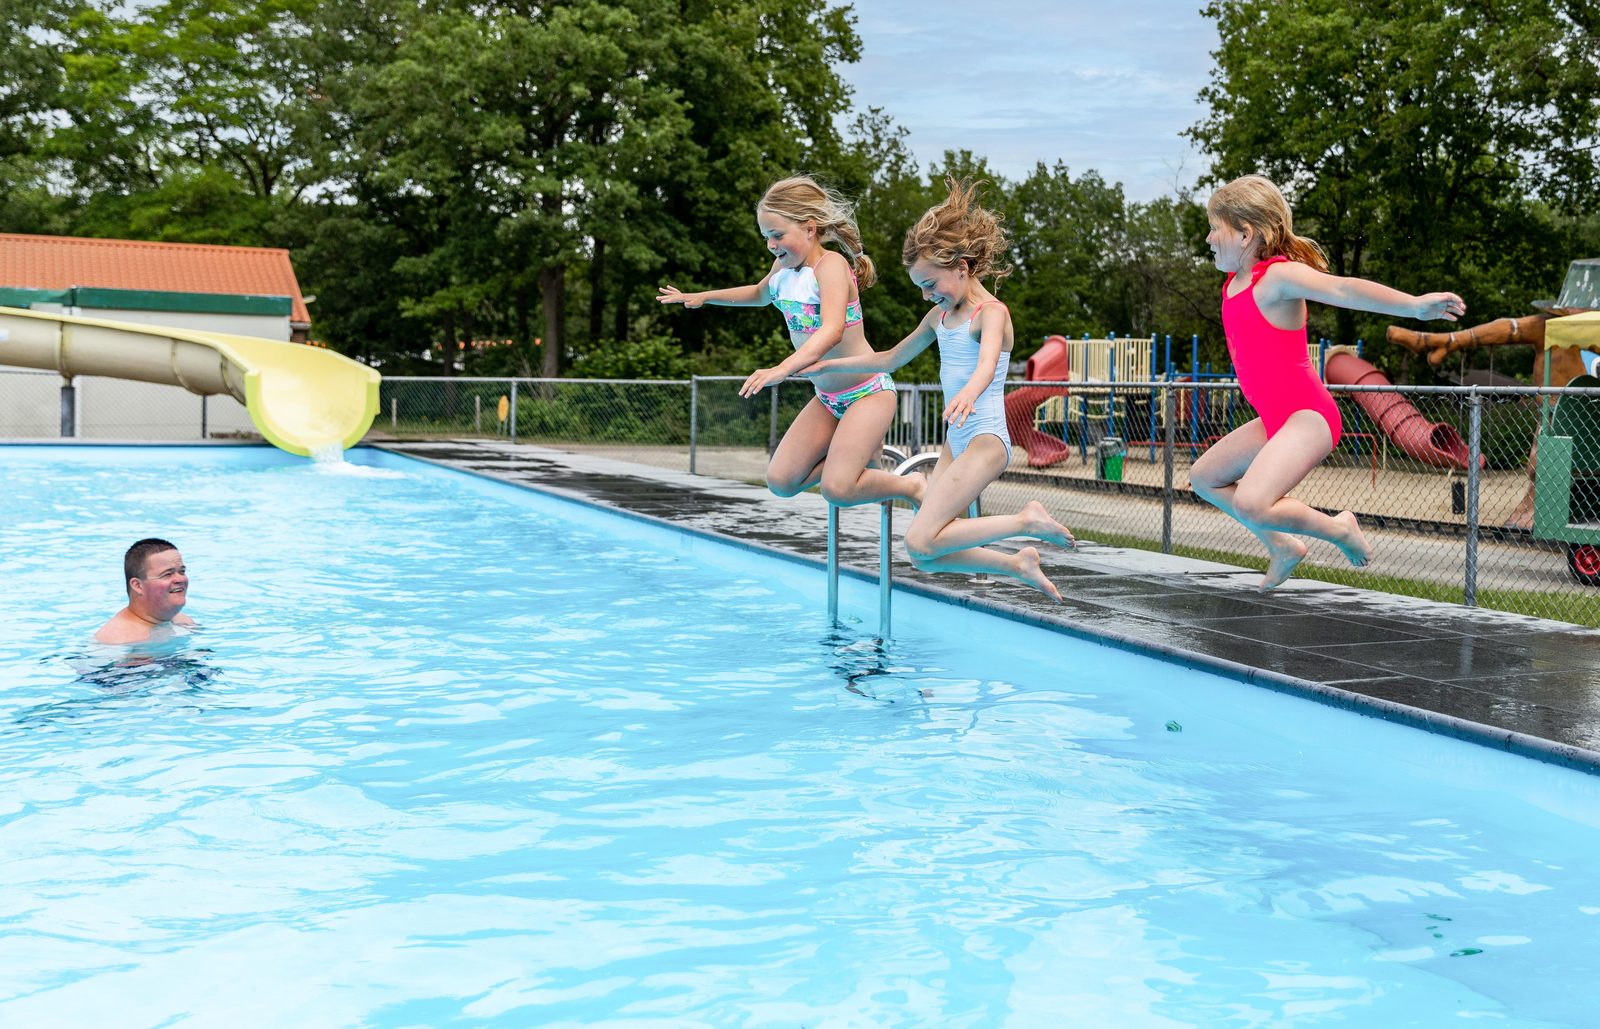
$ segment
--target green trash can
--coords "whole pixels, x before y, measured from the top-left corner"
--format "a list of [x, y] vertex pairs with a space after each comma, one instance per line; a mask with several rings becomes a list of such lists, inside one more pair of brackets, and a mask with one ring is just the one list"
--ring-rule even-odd
[[1121, 482], [1123, 477], [1123, 464], [1126, 447], [1123, 440], [1116, 436], [1105, 436], [1097, 445], [1097, 462], [1098, 478], [1108, 481]]

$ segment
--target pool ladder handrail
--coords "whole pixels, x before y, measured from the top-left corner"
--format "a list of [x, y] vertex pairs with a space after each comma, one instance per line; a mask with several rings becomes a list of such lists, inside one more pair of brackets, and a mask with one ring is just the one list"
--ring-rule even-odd
[[[890, 636], [892, 617], [892, 553], [894, 500], [880, 501], [879, 595], [880, 639], [887, 640]], [[839, 522], [837, 505], [829, 503], [827, 529], [828, 619], [830, 628], [839, 625], [838, 615], [839, 573], [838, 544]], [[885, 445], [881, 455], [895, 463], [893, 474], [904, 475], [930, 468], [938, 462], [940, 451], [929, 451], [908, 457], [896, 447]], [[979, 517], [979, 504], [975, 499], [969, 508], [968, 517]], [[980, 573], [978, 580], [987, 579]]]

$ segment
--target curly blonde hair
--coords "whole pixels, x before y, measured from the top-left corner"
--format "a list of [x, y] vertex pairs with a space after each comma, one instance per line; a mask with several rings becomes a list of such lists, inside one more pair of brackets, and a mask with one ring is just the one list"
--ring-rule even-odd
[[1326, 272], [1329, 266], [1325, 252], [1314, 240], [1294, 234], [1290, 207], [1277, 186], [1265, 177], [1258, 175], [1248, 175], [1235, 179], [1216, 190], [1207, 203], [1207, 213], [1239, 232], [1247, 226], [1254, 229], [1261, 242], [1263, 257], [1283, 256]]
[[855, 218], [853, 206], [835, 191], [822, 186], [810, 177], [801, 175], [783, 179], [769, 186], [756, 207], [757, 212], [768, 212], [798, 224], [814, 223], [820, 240], [836, 242], [856, 272], [858, 289], [865, 289], [875, 281], [875, 265], [865, 253]]
[[927, 211], [906, 234], [902, 256], [904, 265], [908, 267], [919, 260], [926, 260], [940, 267], [952, 268], [965, 259], [970, 274], [977, 278], [993, 277], [1000, 279], [1011, 273], [1010, 266], [998, 263], [1009, 247], [1009, 241], [997, 215], [980, 205], [976, 200], [979, 183], [952, 178], [947, 178], [948, 196], [943, 202]]

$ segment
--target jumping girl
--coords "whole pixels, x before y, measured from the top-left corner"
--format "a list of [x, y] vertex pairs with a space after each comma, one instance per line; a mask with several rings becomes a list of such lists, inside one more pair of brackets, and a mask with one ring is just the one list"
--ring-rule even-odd
[[[756, 284], [687, 294], [670, 285], [661, 287], [657, 300], [694, 309], [703, 305], [749, 307], [775, 304], [785, 316], [795, 353], [774, 367], [754, 370], [738, 390], [747, 398], [828, 356], [853, 357], [872, 354], [863, 330], [859, 291], [874, 282], [873, 262], [864, 254], [851, 208], [838, 195], [805, 176], [784, 179], [770, 186], [755, 209], [759, 232], [774, 259], [768, 274]], [[789, 498], [819, 483], [826, 500], [842, 507], [898, 498], [919, 505], [926, 485], [921, 476], [900, 476], [868, 466], [875, 463], [896, 410], [896, 391], [888, 374], [875, 374], [864, 380], [858, 375], [828, 374], [814, 379], [815, 395], [794, 419], [769, 461], [766, 483], [775, 494]], [[823, 246], [830, 239], [842, 248], [844, 256]]]
[[1004, 384], [1014, 337], [1010, 313], [980, 281], [987, 276], [1003, 277], [1010, 269], [995, 266], [1008, 244], [996, 217], [975, 202], [975, 186], [950, 180], [947, 200], [925, 213], [907, 234], [902, 255], [911, 280], [934, 305], [911, 334], [887, 352], [826, 360], [805, 370], [804, 375], [879, 373], [897, 370], [937, 341], [941, 368], [940, 379], [947, 400], [943, 416], [949, 427], [924, 500], [907, 533], [906, 547], [913, 564], [921, 570], [944, 572], [987, 572], [1009, 575], [1060, 601], [1059, 589], [1041, 572], [1038, 550], [1030, 545], [1011, 555], [983, 545], [1021, 535], [1067, 546], [1076, 545], [1071, 534], [1034, 500], [1014, 515], [962, 518], [972, 503], [1008, 466], [1011, 448], [1003, 411]]
[[1208, 202], [1209, 243], [1217, 268], [1228, 275], [1222, 290], [1222, 321], [1241, 392], [1260, 416], [1227, 434], [1195, 461], [1190, 474], [1194, 491], [1248, 528], [1269, 550], [1269, 566], [1259, 588], [1264, 591], [1283, 583], [1308, 551], [1291, 533], [1332, 542], [1357, 568], [1368, 564], [1372, 551], [1351, 510], [1330, 517], [1286, 495], [1332, 452], [1343, 429], [1337, 405], [1312, 366], [1307, 352], [1306, 301], [1402, 317], [1456, 320], [1466, 309], [1460, 296], [1446, 292], [1413, 296], [1371, 281], [1327, 274], [1327, 260], [1315, 241], [1293, 234], [1291, 211], [1276, 185], [1255, 175], [1239, 178], [1218, 189]]

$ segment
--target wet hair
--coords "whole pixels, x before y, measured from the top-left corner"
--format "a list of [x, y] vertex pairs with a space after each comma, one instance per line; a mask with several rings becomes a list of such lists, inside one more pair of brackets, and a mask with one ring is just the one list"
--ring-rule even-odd
[[865, 289], [875, 281], [875, 265], [865, 253], [855, 218], [853, 206], [835, 191], [822, 186], [809, 176], [793, 176], [771, 184], [756, 206], [757, 213], [764, 211], [779, 216], [797, 224], [814, 223], [820, 240], [836, 242], [855, 270], [859, 289]]
[[1248, 175], [1233, 180], [1215, 191], [1207, 203], [1207, 213], [1238, 231], [1251, 227], [1260, 241], [1263, 259], [1281, 255], [1325, 272], [1329, 266], [1325, 252], [1314, 240], [1294, 234], [1291, 209], [1278, 187], [1267, 178], [1257, 175]]
[[947, 178], [948, 195], [943, 202], [927, 211], [906, 234], [902, 255], [904, 265], [909, 267], [918, 260], [926, 260], [942, 268], [954, 268], [965, 259], [970, 275], [979, 279], [991, 276], [1000, 279], [1011, 273], [1011, 267], [999, 263], [1010, 243], [997, 215], [977, 203], [978, 182]]
[[124, 584], [131, 594], [130, 580], [137, 578], [144, 578], [148, 560], [152, 555], [170, 550], [177, 550], [175, 545], [163, 539], [155, 538], [146, 538], [138, 541], [129, 547], [124, 556]]

